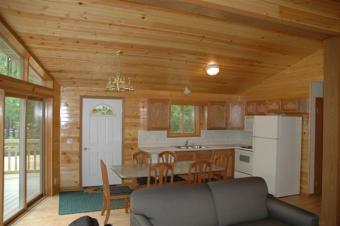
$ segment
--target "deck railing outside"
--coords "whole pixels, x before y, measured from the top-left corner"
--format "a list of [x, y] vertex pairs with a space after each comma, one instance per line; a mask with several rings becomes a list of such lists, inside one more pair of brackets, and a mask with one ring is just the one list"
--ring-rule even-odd
[[[5, 139], [4, 162], [4, 173], [7, 174], [15, 174], [19, 173], [20, 165], [20, 160], [19, 139]], [[41, 157], [40, 153], [41, 149], [41, 140], [39, 139], [28, 139], [27, 142], [27, 150], [26, 163], [27, 171], [30, 172], [36, 172], [40, 171], [40, 163]]]

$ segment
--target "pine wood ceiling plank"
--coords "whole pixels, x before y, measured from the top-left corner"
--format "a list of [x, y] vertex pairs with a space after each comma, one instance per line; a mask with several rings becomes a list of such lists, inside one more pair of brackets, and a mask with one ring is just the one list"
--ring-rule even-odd
[[[332, 8], [335, 10], [340, 8], [339, 3], [325, 0], [327, 3], [323, 5], [323, 9], [318, 7], [314, 7], [311, 13], [311, 6], [310, 2], [314, 2], [319, 0], [295, 1], [291, 1], [287, 0], [283, 1], [269, 0], [253, 0], [249, 1], [245, 0], [230, 0], [226, 1], [222, 0], [182, 0], [184, 1], [204, 5], [205, 7], [222, 8], [226, 11], [236, 12], [240, 14], [257, 18], [263, 18], [267, 20], [272, 20], [276, 22], [288, 24], [288, 25], [306, 28], [335, 36], [340, 34], [340, 26], [338, 14], [335, 12], [329, 13]], [[281, 13], [286, 10], [299, 10], [305, 16], [298, 18], [293, 18]], [[325, 6], [328, 10], [324, 11]]]
[[[104, 4], [100, 1], [82, 1], [82, 5], [79, 5], [79, 1], [60, 1], [56, 2], [44, 1], [34, 1], [33, 6], [29, 2], [29, 7], [25, 7], [26, 4], [19, 1], [8, 0], [2, 5], [5, 12], [15, 11], [15, 13], [20, 12], [20, 14], [27, 13], [38, 15], [42, 15], [59, 18], [66, 20], [73, 20], [88, 21], [110, 25], [123, 26], [137, 29], [138, 28], [161, 31], [169, 33], [173, 33], [211, 37], [221, 36], [224, 39], [229, 39], [220, 35], [233, 35], [236, 37], [245, 37], [252, 40], [273, 42], [276, 43], [282, 41], [281, 38], [285, 40], [285, 44], [297, 47], [294, 43], [304, 41], [306, 47], [315, 45], [317, 41], [287, 34], [264, 30], [250, 25], [246, 25], [238, 23], [234, 23], [227, 21], [218, 21], [207, 18], [175, 12], [171, 12], [164, 10], [146, 8], [145, 6], [135, 7], [130, 7], [136, 5], [131, 5], [124, 6], [126, 3], [119, 1], [103, 1], [108, 3]], [[197, 23], [191, 23], [194, 19]], [[86, 18], [84, 18], [83, 14], [86, 14]], [[220, 29], [222, 27], [225, 29]]]
[[[246, 56], [251, 59], [268, 59], [275, 60], [276, 63], [284, 61], [295, 61], [301, 59], [301, 56], [305, 55], [306, 51], [300, 52], [297, 48], [294, 55], [288, 55], [285, 53], [278, 53], [271, 50], [270, 49], [265, 51], [263, 48], [256, 48], [240, 45], [234, 45], [233, 42], [218, 42], [214, 40], [204, 39], [196, 37], [188, 37], [181, 35], [173, 35], [154, 31], [152, 32], [141, 29], [137, 30], [123, 27], [115, 28], [106, 25], [94, 24], [90, 22], [79, 22], [75, 23], [69, 20], [61, 21], [49, 18], [42, 18], [28, 21], [33, 18], [25, 18], [21, 17], [15, 17], [17, 30], [25, 32], [30, 32], [36, 34], [47, 34], [58, 37], [72, 37], [86, 39], [90, 40], [119, 42], [129, 44], [147, 45], [157, 47], [166, 47], [177, 50], [185, 49], [184, 50], [203, 52], [207, 52], [211, 54], [230, 56], [232, 54], [237, 57]], [[28, 22], [36, 24], [34, 27], [29, 27], [27, 23]], [[92, 30], [95, 26], [96, 30]]]

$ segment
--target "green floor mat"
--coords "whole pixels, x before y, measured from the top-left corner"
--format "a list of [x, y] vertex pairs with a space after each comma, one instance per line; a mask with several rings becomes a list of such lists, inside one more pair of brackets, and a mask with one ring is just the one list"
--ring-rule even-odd
[[[77, 192], [61, 192], [59, 195], [59, 215], [63, 215], [79, 213], [88, 212], [100, 211], [102, 207], [102, 201], [103, 197], [102, 192], [88, 193], [80, 191], [75, 191]], [[117, 209], [124, 208], [125, 206], [125, 200], [112, 200], [111, 207], [111, 209]]]

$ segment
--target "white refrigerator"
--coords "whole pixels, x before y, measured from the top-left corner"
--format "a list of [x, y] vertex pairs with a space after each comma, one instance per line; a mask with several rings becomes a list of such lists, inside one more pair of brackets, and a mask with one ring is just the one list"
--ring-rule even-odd
[[302, 117], [288, 116], [254, 116], [253, 141], [253, 149], [254, 153], [253, 162], [253, 175], [261, 177], [266, 181], [270, 193], [277, 197], [280, 197], [299, 194], [300, 192], [300, 175], [301, 155]]

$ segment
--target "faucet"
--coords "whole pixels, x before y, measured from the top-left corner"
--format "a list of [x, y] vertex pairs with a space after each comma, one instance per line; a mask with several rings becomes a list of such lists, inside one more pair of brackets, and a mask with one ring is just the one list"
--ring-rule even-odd
[[188, 147], [189, 145], [189, 141], [188, 138], [185, 142], [185, 145], [183, 146]]

